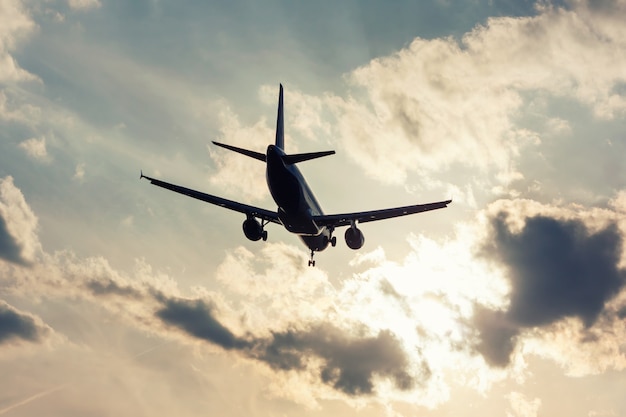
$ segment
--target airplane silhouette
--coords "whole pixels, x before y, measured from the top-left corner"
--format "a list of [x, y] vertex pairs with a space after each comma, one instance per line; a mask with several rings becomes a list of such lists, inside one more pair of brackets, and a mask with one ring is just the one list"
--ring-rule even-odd
[[356, 224], [419, 213], [447, 207], [451, 200], [426, 204], [414, 205], [369, 211], [328, 215], [324, 214], [320, 206], [296, 164], [305, 161], [333, 154], [336, 151], [330, 151], [294, 154], [286, 154], [284, 143], [283, 88], [281, 83], [279, 95], [277, 123], [275, 143], [268, 146], [265, 154], [212, 141], [215, 145], [247, 156], [266, 163], [266, 179], [269, 190], [278, 207], [276, 211], [269, 210], [248, 205], [169, 183], [140, 174], [140, 178], [146, 178], [152, 184], [197, 199], [245, 214], [247, 219], [243, 222], [243, 231], [246, 237], [252, 241], [267, 240], [267, 231], [263, 229], [270, 223], [282, 225], [290, 232], [298, 235], [310, 251], [309, 266], [315, 266], [314, 253], [336, 245], [336, 237], [332, 235], [336, 227], [349, 226], [345, 233], [345, 239], [347, 246], [354, 250], [360, 249], [364, 243], [364, 236]]

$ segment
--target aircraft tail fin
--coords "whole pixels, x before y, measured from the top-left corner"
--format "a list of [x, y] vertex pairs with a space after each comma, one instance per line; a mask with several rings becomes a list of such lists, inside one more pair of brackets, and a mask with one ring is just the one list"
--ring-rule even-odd
[[276, 133], [275, 146], [283, 150], [284, 150], [284, 129], [283, 106], [283, 87], [281, 83], [280, 85], [279, 100], [278, 107], [277, 124], [276, 129]]
[[262, 153], [257, 152], [220, 143], [213, 141], [212, 143], [216, 145], [235, 152], [242, 154], [261, 161], [266, 163], [266, 155]]
[[289, 165], [304, 161], [318, 158], [330, 155], [335, 154], [334, 150], [329, 151], [324, 151], [320, 152], [306, 153], [287, 155], [282, 155], [282, 159], [284, 163]]

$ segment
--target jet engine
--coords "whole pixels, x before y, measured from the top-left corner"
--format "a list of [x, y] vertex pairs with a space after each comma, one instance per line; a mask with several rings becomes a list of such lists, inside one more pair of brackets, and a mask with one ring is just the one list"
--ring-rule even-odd
[[345, 235], [345, 240], [348, 247], [354, 250], [360, 249], [364, 243], [364, 236], [360, 229], [359, 230], [356, 226], [352, 226], [346, 230]]
[[264, 231], [262, 225], [254, 218], [252, 217], [247, 219], [243, 223], [243, 230], [245, 235], [249, 240], [256, 241], [263, 239], [265, 242], [267, 239], [267, 231]]

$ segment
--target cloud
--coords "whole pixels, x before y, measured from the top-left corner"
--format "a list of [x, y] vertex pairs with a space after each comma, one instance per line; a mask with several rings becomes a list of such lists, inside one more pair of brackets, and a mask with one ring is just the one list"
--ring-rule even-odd
[[562, 216], [535, 214], [526, 216], [518, 212], [501, 210], [490, 217], [491, 232], [483, 243], [481, 250], [482, 256], [504, 267], [511, 284], [510, 303], [504, 310], [495, 310], [478, 307], [474, 317], [474, 322], [480, 334], [480, 342], [476, 348], [491, 364], [502, 366], [507, 365], [514, 348], [517, 335], [524, 329], [545, 328], [565, 318], [578, 318], [586, 328], [591, 328], [601, 317], [608, 302], [617, 296], [626, 282], [626, 271], [620, 268], [623, 249], [623, 235], [615, 222], [608, 219], [603, 226], [587, 224], [582, 216], [573, 219]]
[[533, 400], [529, 400], [522, 394], [518, 392], [511, 392], [507, 397], [510, 403], [511, 409], [512, 407], [513, 414], [507, 413], [507, 417], [535, 417], [537, 416], [542, 403], [541, 399], [537, 398]]
[[[50, 300], [78, 300], [105, 310], [120, 323], [145, 333], [195, 346], [201, 341], [230, 358], [240, 358], [259, 375], [267, 374], [268, 390], [280, 397], [315, 403], [320, 398], [353, 401], [403, 402], [434, 407], [448, 399], [452, 384], [447, 376], [453, 369], [455, 377], [484, 394], [494, 382], [522, 371], [514, 367], [490, 369], [482, 358], [499, 368], [510, 363], [512, 352], [535, 352], [551, 358], [574, 358], [579, 370], [586, 364], [606, 368], [616, 366], [621, 336], [618, 319], [625, 304], [605, 293], [609, 305], [595, 316], [587, 311], [563, 308], [537, 325], [540, 331], [510, 313], [512, 306], [536, 301], [525, 296], [513, 303], [516, 281], [511, 280], [514, 263], [506, 259], [518, 247], [525, 248], [523, 236], [540, 236], [542, 242], [549, 241], [542, 233], [546, 226], [532, 222], [537, 218], [553, 219], [573, 245], [589, 253], [587, 263], [618, 259], [618, 241], [594, 240], [594, 236], [611, 236], [617, 215], [614, 210], [570, 210], [522, 200], [496, 202], [485, 210], [487, 232], [481, 232], [482, 223], [458, 228], [454, 238], [440, 242], [421, 236], [409, 237], [410, 254], [400, 263], [389, 261], [381, 248], [360, 257], [352, 264], [356, 271], [333, 286], [323, 269], [303, 268], [304, 250], [284, 244], [267, 244], [257, 255], [242, 248], [230, 251], [216, 271], [215, 283], [220, 291], [211, 292], [203, 287], [192, 288], [189, 294], [182, 294], [175, 280], [140, 261], [132, 273], [115, 270], [105, 258], [80, 258], [68, 251], [49, 254], [42, 251], [30, 269], [0, 261], [0, 281], [10, 295]], [[2, 200], [8, 213], [31, 211], [19, 191], [8, 177], [1, 184], [10, 191]], [[469, 250], [484, 233], [502, 254], [479, 258]], [[567, 320], [597, 317], [589, 329], [571, 327]], [[511, 285], [507, 292], [495, 271], [503, 270]], [[591, 337], [603, 328], [615, 333], [615, 337]], [[8, 224], [19, 224], [18, 216], [7, 216]], [[611, 204], [621, 207], [621, 194]], [[466, 347], [476, 335], [474, 350]], [[286, 381], [296, 381], [297, 388], [289, 388]], [[478, 241], [485, 250], [487, 239]]]
[[626, 355], [623, 350], [623, 342], [626, 337], [626, 329], [624, 325], [624, 319], [616, 316], [614, 310], [620, 305], [625, 306], [623, 296], [621, 302], [617, 303], [613, 300], [609, 302], [603, 314], [592, 328], [586, 328], [578, 319], [566, 318], [547, 327], [530, 331], [525, 336], [520, 350], [553, 361], [564, 369], [566, 375], [573, 377], [580, 377], [590, 375], [597, 375], [610, 370], [626, 370]]
[[36, 232], [38, 220], [26, 202], [23, 195], [19, 189], [14, 185], [12, 176], [0, 179], [0, 258], [19, 264], [29, 264], [40, 251], [40, 243]]
[[480, 340], [476, 346], [476, 350], [481, 354], [490, 365], [503, 367], [509, 364], [511, 355], [515, 347], [516, 341], [516, 336], [520, 333], [520, 328], [509, 320], [504, 311], [491, 310], [479, 305], [478, 305], [474, 314], [473, 324], [480, 335]]
[[[409, 390], [414, 386], [414, 378], [407, 372], [408, 360], [397, 338], [388, 331], [381, 331], [375, 336], [351, 336], [344, 330], [327, 323], [319, 323], [304, 329], [292, 329], [271, 333], [271, 337], [237, 336], [215, 318], [215, 306], [205, 300], [190, 300], [159, 297], [164, 306], [156, 312], [156, 316], [169, 325], [176, 327], [197, 338], [210, 342], [227, 350], [239, 351], [243, 356], [263, 362], [272, 368], [285, 371], [294, 370], [303, 371], [312, 358], [322, 361], [318, 371], [321, 381], [348, 395], [372, 394], [374, 390], [373, 378], [377, 376], [390, 378], [398, 389]], [[428, 371], [426, 367], [423, 377], [428, 378]]]
[[[303, 254], [284, 244], [274, 244], [267, 247], [261, 255], [267, 267], [265, 274], [254, 275], [249, 269], [256, 263], [249, 259], [251, 254], [241, 253], [239, 262], [250, 263], [243, 270], [235, 266], [236, 258], [227, 261], [219, 274], [251, 274], [260, 286], [274, 287], [281, 282], [284, 288], [287, 275], [292, 287], [271, 293], [260, 287], [255, 294], [261, 296], [261, 301], [250, 298], [245, 304], [269, 303], [267, 313], [261, 309], [243, 308], [247, 313], [266, 316], [258, 319], [237, 318], [234, 308], [218, 294], [202, 288], [195, 289], [192, 296], [182, 297], [175, 282], [166, 276], [161, 276], [141, 262], [132, 277], [111, 267], [106, 259], [100, 257], [81, 259], [69, 251], [48, 254], [42, 250], [29, 268], [12, 267], [6, 262], [0, 262], [0, 277], [4, 290], [16, 297], [27, 293], [32, 299], [79, 299], [96, 304], [133, 327], [165, 337], [184, 335], [184, 342], [205, 341], [253, 363], [261, 364], [287, 378], [291, 374], [302, 375], [315, 390], [324, 387], [337, 395], [352, 397], [374, 394], [380, 381], [387, 381], [399, 391], [408, 392], [430, 379], [430, 370], [424, 358], [406, 352], [406, 346], [393, 331], [384, 328], [372, 329], [357, 320], [346, 318], [343, 325], [332, 323], [328, 314], [339, 294], [324, 293], [331, 289], [320, 271], [307, 271], [301, 278]], [[24, 251], [20, 239], [14, 238], [13, 229], [22, 228], [24, 237], [31, 233], [37, 245], [36, 220], [19, 190], [8, 176], [0, 185], [2, 219], [6, 219], [16, 259], [9, 259], [17, 264]], [[26, 314], [18, 319], [21, 338], [34, 337], [40, 333]], [[5, 308], [13, 320], [17, 317], [14, 310]], [[293, 307], [293, 298], [303, 298], [297, 307]], [[283, 308], [291, 303], [294, 314]], [[315, 299], [316, 295], [327, 299], [320, 303]], [[245, 289], [235, 286], [234, 291]]]
[[86, 164], [84, 163], [80, 163], [76, 165], [75, 170], [73, 177], [74, 180], [79, 182], [80, 183], [84, 182], [85, 176], [85, 168]]
[[[352, 158], [371, 176], [385, 182], [400, 183], [410, 172], [421, 174], [444, 171], [454, 165], [475, 168], [494, 175], [500, 183], [506, 184], [522, 176], [516, 169], [517, 157], [525, 147], [538, 143], [541, 135], [521, 125], [520, 118], [526, 113], [525, 99], [539, 95], [571, 99], [589, 106], [598, 118], [610, 119], [626, 111], [626, 99], [618, 90], [626, 80], [623, 70], [626, 65], [626, 37], [623, 25], [626, 14], [623, 2], [608, 2], [604, 8], [595, 7], [595, 2], [577, 1], [569, 3], [569, 8], [552, 6], [540, 7], [537, 16], [515, 18], [503, 17], [490, 18], [484, 26], [477, 26], [459, 41], [453, 38], [415, 39], [405, 48], [392, 55], [376, 59], [349, 74], [348, 79], [356, 88], [354, 97], [329, 99], [328, 104], [338, 117], [339, 137]], [[566, 131], [567, 124], [551, 122], [547, 127], [551, 131]]]
[[133, 298], [138, 300], [143, 298], [144, 294], [139, 289], [125, 283], [116, 281], [112, 278], [106, 277], [101, 277], [98, 279], [90, 279], [85, 283], [85, 287], [92, 292], [93, 295], [98, 296], [109, 296], [107, 295], [120, 296], [126, 298]]
[[[264, 173], [265, 165], [260, 162], [239, 154], [220, 148], [218, 149], [211, 143], [208, 148], [211, 157], [217, 165], [217, 170], [210, 178], [211, 183], [231, 192], [235, 189], [245, 198], [251, 201], [258, 201], [268, 196]], [[217, 141], [244, 148], [264, 153], [266, 146], [274, 141], [275, 132], [273, 128], [268, 127], [266, 120], [262, 118], [252, 126], [247, 127], [241, 125], [235, 114], [228, 107], [219, 113], [221, 125], [220, 132], [221, 134]]]
[[0, 119], [15, 122], [26, 124], [35, 123], [41, 119], [41, 109], [31, 104], [19, 103], [23, 101], [6, 91], [0, 90]]
[[50, 330], [47, 326], [43, 324], [41, 320], [29, 314], [21, 312], [8, 304], [4, 301], [0, 299], [0, 345], [14, 341], [18, 339], [30, 342], [38, 342], [48, 335]]
[[[397, 337], [388, 331], [381, 331], [375, 336], [351, 336], [344, 330], [329, 324], [321, 324], [303, 331], [292, 330], [275, 334], [260, 358], [272, 365], [289, 369], [302, 361], [299, 356], [306, 358], [307, 355], [313, 355], [323, 360], [320, 376], [322, 381], [350, 395], [372, 394], [374, 390], [373, 381], [374, 376], [390, 378], [399, 390], [410, 390], [415, 385], [415, 378], [408, 373], [408, 359]], [[422, 382], [430, 376], [427, 366], [423, 369]]]
[[505, 225], [504, 214], [493, 219], [493, 242], [484, 249], [496, 260], [507, 266], [513, 286], [508, 316], [523, 326], [542, 326], [567, 316], [579, 317], [587, 327], [596, 321], [606, 302], [620, 290], [626, 281], [626, 272], [618, 268], [623, 246], [622, 236], [615, 223], [596, 233], [590, 233], [582, 221], [565, 221], [543, 216], [528, 218], [522, 231], [518, 234], [511, 233]]
[[36, 77], [20, 67], [10, 53], [15, 49], [19, 41], [34, 31], [36, 27], [35, 23], [24, 8], [21, 0], [3, 0], [2, 5], [2, 12], [0, 15], [0, 82], [15, 82], [33, 80], [37, 79]]
[[[160, 280], [150, 268], [140, 267], [132, 278], [115, 270], [102, 258], [77, 259], [71, 252], [62, 252], [51, 256], [44, 254], [40, 262], [31, 270], [23, 268], [8, 268], [6, 263], [0, 263], [1, 277], [6, 290], [15, 294], [29, 293], [30, 297], [52, 299], [81, 299], [98, 305], [133, 327], [167, 338], [173, 338], [176, 334], [185, 336], [181, 340], [187, 343], [203, 341], [229, 352], [233, 352], [250, 363], [261, 364], [274, 371], [272, 380], [288, 379], [290, 375], [300, 375], [319, 395], [320, 387], [329, 388], [338, 395], [353, 397], [376, 394], [376, 387], [382, 381], [389, 381], [395, 389], [407, 392], [427, 382], [431, 374], [425, 359], [416, 367], [400, 339], [389, 330], [370, 330], [366, 325], [356, 322], [352, 328], [342, 327], [314, 317], [283, 318], [279, 325], [285, 329], [273, 327], [267, 318], [259, 320], [264, 326], [252, 329], [245, 323], [240, 323], [242, 330], [237, 333], [231, 329], [231, 307], [216, 294], [199, 288], [193, 297], [181, 297], [176, 287]], [[292, 395], [282, 391], [283, 397]]]
[[163, 298], [164, 307], [156, 312], [156, 316], [166, 323], [179, 328], [194, 337], [208, 341], [228, 350], [233, 349], [240, 349], [250, 346], [247, 342], [237, 337], [217, 320], [213, 314], [214, 306], [207, 302], [202, 300], [169, 299]]
[[[244, 316], [244, 323], [246, 328], [284, 328], [294, 322], [307, 322], [324, 319], [334, 308], [334, 300], [336, 293], [326, 273], [318, 268], [306, 268], [307, 254], [299, 247], [279, 242], [280, 243], [266, 243], [257, 255], [242, 247], [229, 250], [225, 258], [216, 271], [216, 279], [223, 288], [238, 296], [255, 301], [242, 305], [236, 310]], [[300, 301], [293, 304], [294, 298]]]
[[23, 263], [24, 261], [21, 257], [21, 247], [17, 243], [14, 238], [9, 231], [6, 222], [4, 218], [0, 217], [0, 257], [13, 262], [18, 263]]
[[48, 157], [46, 146], [46, 142], [45, 137], [38, 138], [31, 138], [24, 141], [19, 144], [19, 147], [25, 151], [27, 155], [34, 159], [41, 161], [46, 161]]

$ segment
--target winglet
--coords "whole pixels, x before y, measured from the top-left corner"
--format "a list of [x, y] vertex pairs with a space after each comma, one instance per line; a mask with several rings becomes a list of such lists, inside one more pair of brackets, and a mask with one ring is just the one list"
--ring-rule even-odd
[[145, 178], [146, 179], [151, 182], [155, 180], [154, 179], [148, 176], [144, 175], [142, 170], [140, 170], [140, 180]]

